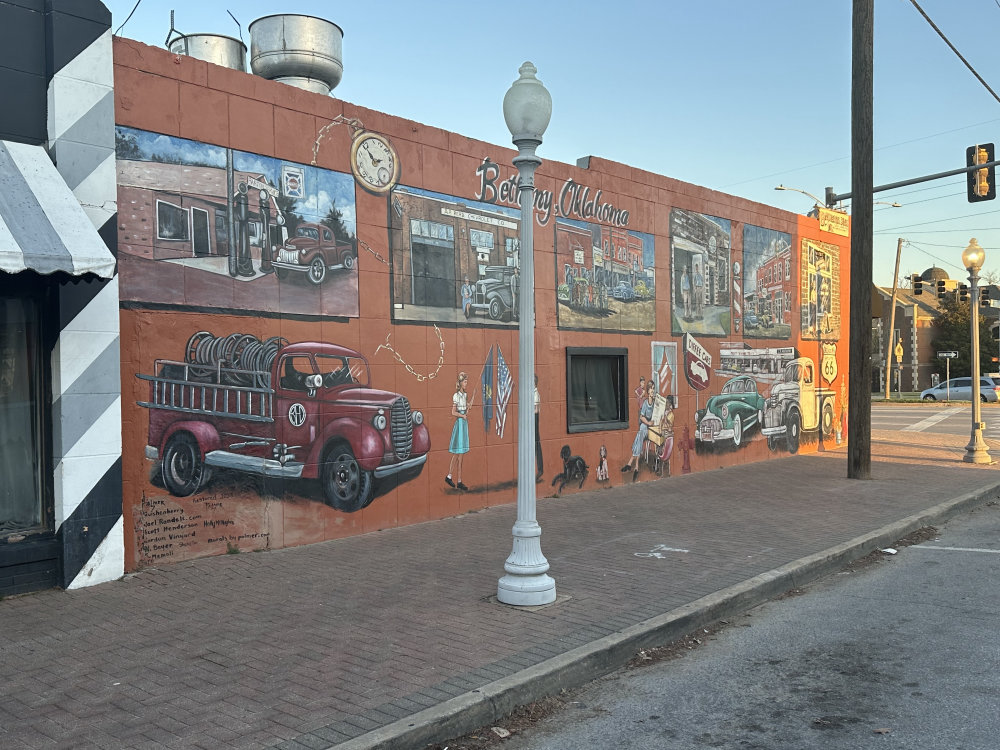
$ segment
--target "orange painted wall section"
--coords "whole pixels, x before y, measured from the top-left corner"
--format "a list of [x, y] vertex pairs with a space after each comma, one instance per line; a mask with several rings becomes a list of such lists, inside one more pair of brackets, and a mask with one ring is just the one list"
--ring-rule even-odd
[[[454, 515], [515, 500], [518, 384], [512, 386], [503, 430], [497, 428], [503, 359], [517, 380], [518, 323], [503, 296], [519, 293], [516, 205], [483, 190], [486, 169], [495, 188], [513, 176], [516, 151], [118, 38], [114, 53], [119, 189], [125, 559], [128, 570], [207, 555], [305, 544]], [[564, 485], [562, 493], [647, 481], [788, 455], [789, 443], [767, 437], [757, 423], [723, 445], [696, 440], [709, 399], [724, 395], [754, 403], [753, 422], [790, 361], [811, 360], [821, 412], [828, 403], [833, 419], [812, 435], [804, 422], [797, 450], [812, 451], [845, 438], [849, 315], [849, 240], [819, 230], [818, 221], [602, 159], [590, 158], [589, 169], [543, 160], [535, 187], [550, 194], [555, 211], [536, 211], [534, 233], [535, 329], [543, 469], [539, 498], [557, 493], [563, 445], [587, 467]], [[572, 433], [567, 429], [567, 347], [627, 350], [627, 428]], [[669, 461], [656, 462], [657, 444], [644, 444], [636, 472], [620, 470], [631, 458], [639, 416], [638, 376], [656, 377], [660, 395], [673, 397], [674, 444]], [[380, 136], [394, 149], [400, 172], [390, 191], [379, 193], [358, 184], [351, 171], [352, 135], [360, 131]], [[354, 250], [345, 263], [328, 262], [321, 282], [279, 265], [311, 227], [335, 227], [322, 252]], [[467, 491], [447, 486], [458, 372], [468, 373], [468, 443], [460, 477]], [[203, 415], [205, 399], [238, 392], [264, 412], [260, 422]], [[706, 389], [698, 390], [684, 374], [685, 344], [711, 358]], [[332, 386], [345, 350], [357, 352], [352, 381]], [[248, 467], [301, 465], [301, 477], [283, 479]], [[414, 436], [407, 451], [378, 443], [395, 428]], [[465, 276], [483, 291], [466, 314], [461, 289]], [[360, 509], [337, 510], [367, 488], [367, 472], [374, 488]], [[378, 478], [378, 472], [426, 454], [421, 465]], [[311, 386], [293, 383], [296, 363], [304, 376], [331, 378]], [[704, 284], [685, 306], [682, 289], [695, 286], [696, 269]], [[239, 363], [270, 363], [273, 379]], [[729, 393], [750, 380], [756, 393]], [[488, 419], [482, 407], [488, 391], [494, 402]], [[172, 480], [162, 476], [168, 446]]]

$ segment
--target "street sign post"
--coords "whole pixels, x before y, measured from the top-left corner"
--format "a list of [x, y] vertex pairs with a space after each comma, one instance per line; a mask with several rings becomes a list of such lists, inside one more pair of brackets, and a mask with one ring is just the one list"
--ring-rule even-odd
[[941, 351], [937, 353], [938, 358], [942, 358], [946, 360], [946, 401], [950, 401], [950, 360], [958, 356], [958, 351]]

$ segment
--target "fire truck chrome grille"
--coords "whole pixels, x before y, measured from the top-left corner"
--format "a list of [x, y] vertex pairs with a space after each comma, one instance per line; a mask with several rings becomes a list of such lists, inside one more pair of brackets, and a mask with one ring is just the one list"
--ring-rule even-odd
[[391, 436], [395, 455], [401, 460], [407, 459], [410, 455], [412, 447], [412, 413], [409, 401], [405, 397], [401, 397], [394, 402], [391, 411]]

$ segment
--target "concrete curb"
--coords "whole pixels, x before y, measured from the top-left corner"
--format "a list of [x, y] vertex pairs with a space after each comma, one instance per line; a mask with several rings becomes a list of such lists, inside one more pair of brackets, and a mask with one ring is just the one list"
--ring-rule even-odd
[[335, 746], [336, 750], [410, 750], [454, 737], [494, 723], [517, 707], [586, 683], [625, 665], [639, 650], [668, 643], [710, 623], [742, 613], [785, 592], [833, 572], [876, 549], [882, 548], [922, 527], [939, 523], [953, 516], [980, 506], [1000, 494], [999, 480], [818, 553], [802, 558], [580, 647], [464, 694]]

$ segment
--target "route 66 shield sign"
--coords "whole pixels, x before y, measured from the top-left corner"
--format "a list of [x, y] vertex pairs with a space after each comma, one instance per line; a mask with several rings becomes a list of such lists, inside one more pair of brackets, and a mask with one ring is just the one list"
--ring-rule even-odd
[[822, 343], [823, 353], [821, 363], [821, 371], [823, 379], [828, 383], [832, 383], [836, 379], [838, 372], [838, 365], [836, 355], [836, 343]]

